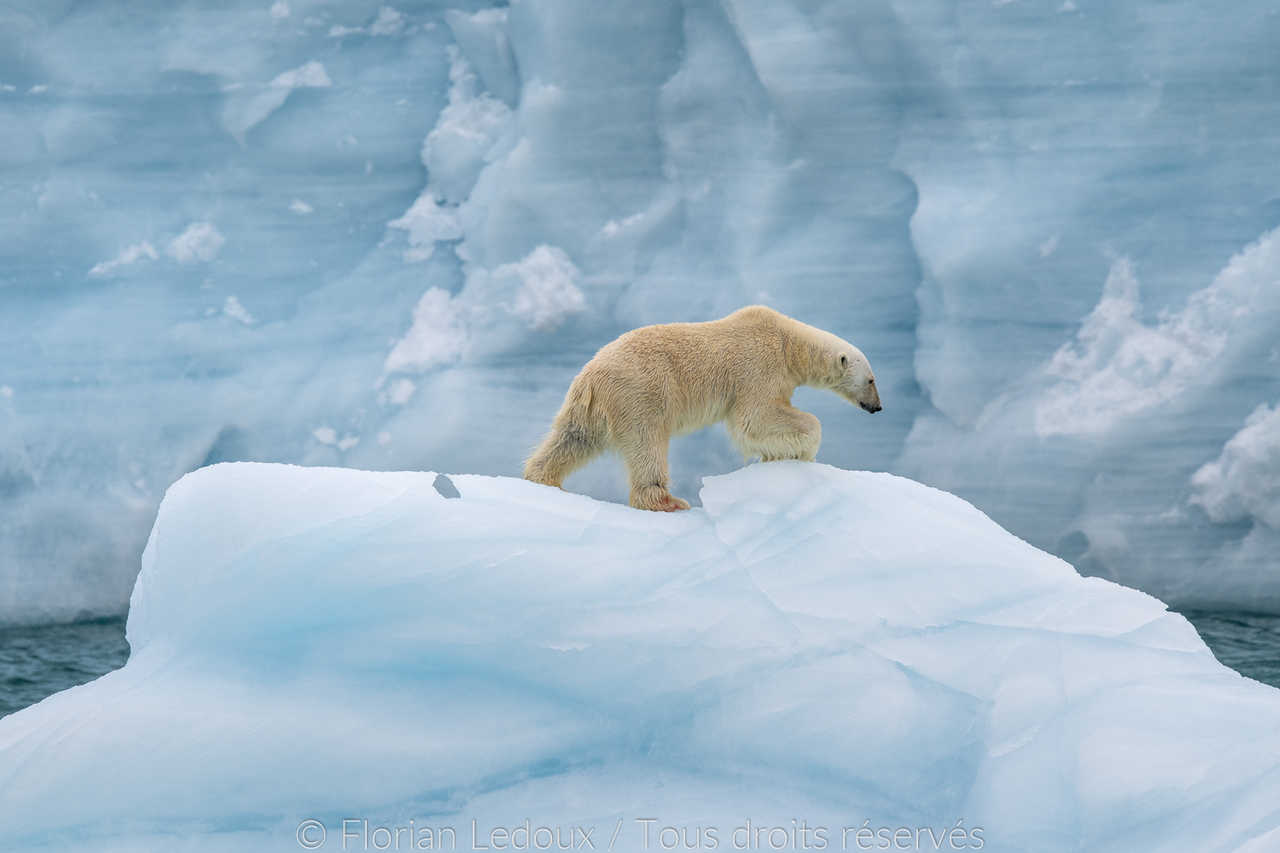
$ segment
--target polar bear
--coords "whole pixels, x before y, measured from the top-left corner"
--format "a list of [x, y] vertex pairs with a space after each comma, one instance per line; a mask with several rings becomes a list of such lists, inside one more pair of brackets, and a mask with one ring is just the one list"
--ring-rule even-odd
[[732, 441], [746, 458], [814, 460], [819, 447], [822, 429], [816, 416], [790, 406], [791, 393], [800, 385], [829, 389], [871, 413], [882, 410], [874, 375], [864, 353], [845, 340], [764, 306], [748, 306], [716, 321], [651, 325], [625, 333], [599, 350], [574, 379], [548, 434], [524, 464], [525, 479], [559, 487], [566, 476], [608, 448], [620, 452], [629, 472], [631, 506], [642, 509], [668, 511], [689, 509], [688, 502], [669, 494], [668, 440], [725, 420]]

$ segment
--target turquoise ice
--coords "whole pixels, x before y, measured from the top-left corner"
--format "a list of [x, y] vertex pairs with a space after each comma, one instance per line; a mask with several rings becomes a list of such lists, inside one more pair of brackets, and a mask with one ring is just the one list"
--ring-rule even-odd
[[[205, 468], [178, 481], [162, 503], [130, 605], [128, 665], [0, 720], [0, 821], [8, 849], [298, 850], [298, 833], [327, 832], [327, 849], [376, 849], [378, 827], [454, 827], [458, 849], [470, 849], [470, 826], [595, 826], [596, 850], [623, 824], [616, 851], [644, 851], [643, 825], [718, 828], [723, 850], [738, 826], [891, 829], [981, 832], [961, 846], [905, 848], [1061, 851], [1270, 850], [1280, 833], [1280, 693], [1219, 665], [1186, 620], [1147, 594], [1089, 577], [1009, 534], [962, 499], [900, 477], [804, 463], [762, 463], [706, 482], [698, 509], [676, 514], [647, 513], [515, 479], [235, 463]], [[871, 849], [851, 834], [844, 849]]]

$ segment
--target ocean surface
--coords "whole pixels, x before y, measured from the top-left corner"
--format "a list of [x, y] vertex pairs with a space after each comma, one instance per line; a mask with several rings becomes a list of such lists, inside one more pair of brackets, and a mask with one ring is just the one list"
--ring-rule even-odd
[[63, 624], [0, 629], [0, 717], [35, 703], [54, 693], [92, 680], [124, 665], [130, 650], [125, 639], [125, 619], [119, 618]]
[[[125, 638], [125, 622], [123, 618], [97, 620], [67, 624], [0, 629], [0, 716], [5, 716], [59, 691], [87, 682], [123, 665], [130, 651]], [[1228, 611], [1193, 611], [1185, 613], [1221, 662], [1248, 677], [1280, 688], [1280, 616]]]

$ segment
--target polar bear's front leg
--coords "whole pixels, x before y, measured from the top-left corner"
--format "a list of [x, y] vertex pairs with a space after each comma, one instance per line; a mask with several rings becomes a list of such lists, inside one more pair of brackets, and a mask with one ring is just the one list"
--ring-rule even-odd
[[762, 461], [791, 460], [814, 461], [821, 442], [821, 425], [817, 417], [782, 401], [767, 405], [735, 411], [729, 419], [729, 432], [735, 444], [746, 457], [760, 456]]
[[630, 506], [645, 510], [666, 511], [688, 510], [690, 506], [687, 502], [670, 494], [667, 455], [669, 438], [665, 437], [637, 439], [619, 447], [628, 469], [630, 484]]

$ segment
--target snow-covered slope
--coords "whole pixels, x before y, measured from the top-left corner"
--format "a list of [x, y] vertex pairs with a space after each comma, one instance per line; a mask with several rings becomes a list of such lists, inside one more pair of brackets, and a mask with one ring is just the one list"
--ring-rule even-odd
[[[13, 849], [293, 850], [327, 832], [327, 849], [386, 849], [378, 828], [455, 828], [458, 849], [470, 849], [470, 827], [593, 826], [595, 849], [660, 849], [644, 829], [714, 827], [725, 850], [745, 821], [794, 833], [783, 849], [815, 849], [817, 828], [827, 831], [828, 849], [873, 849], [857, 831], [908, 830], [917, 849], [1151, 851], [1268, 849], [1280, 832], [1280, 693], [1219, 666], [1185, 620], [1146, 594], [1076, 574], [1067, 564], [1016, 539], [961, 499], [902, 478], [802, 463], [764, 463], [709, 480], [698, 509], [674, 515], [646, 513], [510, 478], [241, 464], [216, 465], [185, 477], [168, 492], [149, 540], [128, 619], [132, 655], [125, 668], [0, 720], [0, 822]], [[936, 848], [924, 833], [965, 832]]]
[[[24, 0], [0, 8], [0, 622], [123, 610], [148, 528], [164, 488], [198, 465], [231, 459], [515, 473], [577, 367], [615, 334], [646, 322], [706, 319], [759, 300], [855, 341], [872, 357], [886, 404], [875, 422], [850, 421], [841, 401], [803, 392], [797, 401], [823, 417], [825, 462], [894, 470], [965, 495], [1019, 534], [1094, 573], [1121, 578], [1179, 602], [1280, 608], [1274, 463], [1280, 434], [1265, 414], [1280, 402], [1280, 201], [1273, 177], [1280, 154], [1280, 16], [1269, 2], [1046, 0], [650, 0], [601, 8], [599, 0], [518, 0], [514, 3], [299, 0], [193, 3]], [[699, 478], [740, 464], [719, 431], [677, 442], [672, 463], [679, 492], [696, 494]], [[601, 498], [623, 497], [614, 469], [602, 463], [572, 484]]]

